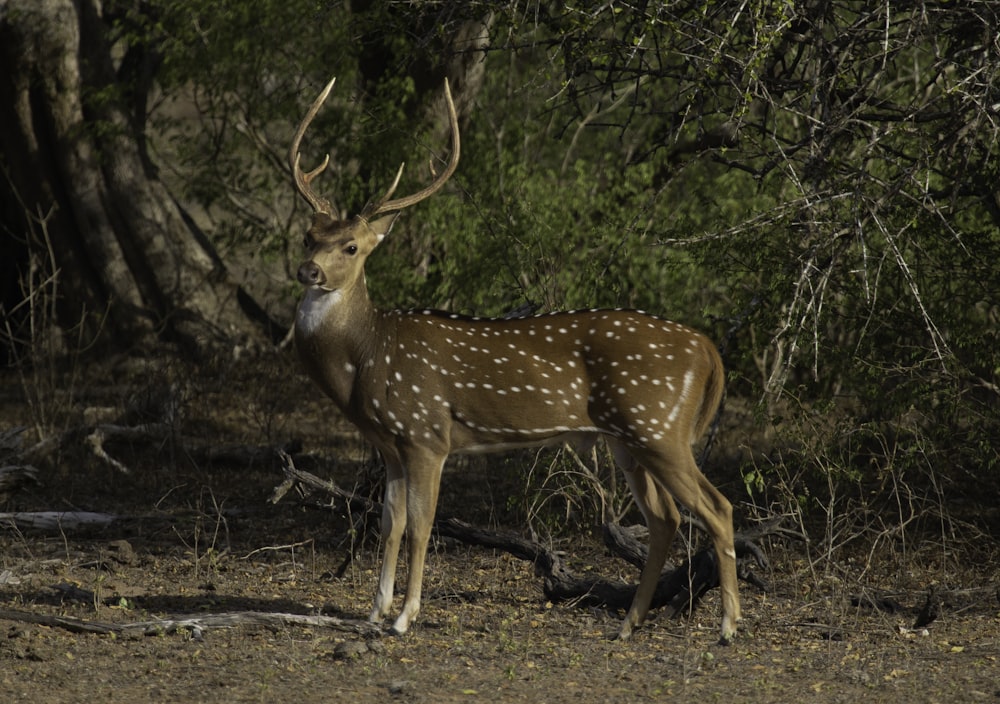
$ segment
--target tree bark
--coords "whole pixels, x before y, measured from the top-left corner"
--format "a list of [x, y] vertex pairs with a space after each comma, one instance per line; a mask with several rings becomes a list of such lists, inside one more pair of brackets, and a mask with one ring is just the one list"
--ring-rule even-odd
[[[82, 342], [105, 341], [128, 344], [153, 333], [193, 350], [236, 339], [250, 344], [277, 338], [281, 333], [261, 308], [243, 292], [206, 239], [198, 231], [142, 158], [140, 147], [145, 115], [130, 115], [117, 74], [110, 22], [98, 0], [0, 0], [0, 151], [4, 172], [0, 186], [0, 223], [7, 233], [0, 244], [4, 277], [2, 308], [14, 327], [28, 319], [30, 311], [24, 300], [54, 302], [55, 322], [62, 329], [77, 328]], [[20, 332], [7, 330], [7, 343]]]

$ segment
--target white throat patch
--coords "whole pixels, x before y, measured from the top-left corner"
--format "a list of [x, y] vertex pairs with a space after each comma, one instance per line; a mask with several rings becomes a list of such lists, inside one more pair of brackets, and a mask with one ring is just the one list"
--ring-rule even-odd
[[342, 298], [341, 290], [327, 291], [317, 288], [309, 288], [299, 305], [296, 320], [296, 325], [302, 333], [313, 334], [322, 324], [330, 310], [339, 303]]

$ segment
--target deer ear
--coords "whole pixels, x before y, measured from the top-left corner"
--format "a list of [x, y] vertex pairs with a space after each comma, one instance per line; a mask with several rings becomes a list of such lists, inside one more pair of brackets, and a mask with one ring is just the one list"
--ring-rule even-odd
[[400, 212], [395, 212], [372, 221], [369, 226], [376, 235], [379, 242], [390, 232]]

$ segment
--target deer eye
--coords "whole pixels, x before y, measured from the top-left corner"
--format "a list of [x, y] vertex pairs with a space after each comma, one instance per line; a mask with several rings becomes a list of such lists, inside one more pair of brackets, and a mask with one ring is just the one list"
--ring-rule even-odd
[[349, 244], [344, 250], [349, 256], [353, 256], [357, 253], [358, 249], [357, 245], [353, 244]]

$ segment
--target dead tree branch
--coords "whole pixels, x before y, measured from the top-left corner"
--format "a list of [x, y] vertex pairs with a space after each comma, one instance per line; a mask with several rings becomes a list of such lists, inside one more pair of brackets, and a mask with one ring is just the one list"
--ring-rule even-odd
[[194, 638], [200, 638], [204, 631], [215, 628], [252, 627], [284, 627], [293, 625], [331, 629], [368, 636], [381, 634], [381, 627], [366, 621], [325, 616], [251, 611], [192, 615], [120, 624], [87, 620], [66, 616], [56, 616], [2, 608], [0, 612], [0, 620], [6, 620], [33, 623], [67, 630], [75, 633], [120, 634], [137, 633], [147, 635], [169, 634], [187, 630]]

